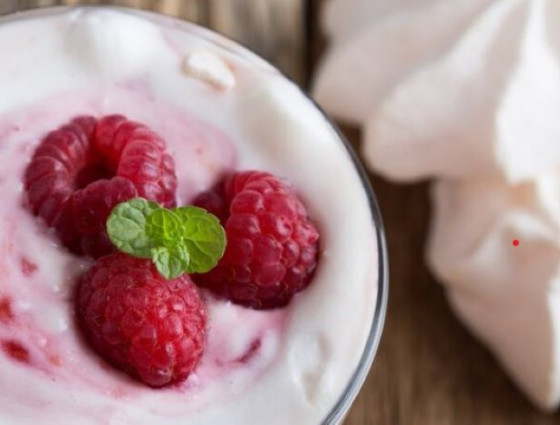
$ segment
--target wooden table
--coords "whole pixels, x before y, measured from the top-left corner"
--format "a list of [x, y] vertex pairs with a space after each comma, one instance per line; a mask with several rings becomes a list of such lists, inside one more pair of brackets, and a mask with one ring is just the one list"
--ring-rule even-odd
[[[550, 425], [559, 423], [560, 414], [546, 415], [535, 410], [510, 382], [488, 351], [469, 335], [453, 316], [447, 305], [444, 292], [423, 264], [423, 249], [429, 214], [427, 184], [409, 185], [394, 185], [375, 176], [370, 176], [385, 219], [391, 266], [391, 285], [388, 315], [383, 339], [372, 371], [347, 420], [346, 425]], [[321, 7], [321, 0], [138, 0], [102, 1], [2, 0], [0, 4], [0, 14], [21, 9], [56, 4], [107, 3], [152, 9], [198, 22], [236, 38], [276, 64], [305, 88], [309, 81], [314, 65], [324, 46], [317, 23], [317, 15]], [[359, 150], [359, 133], [356, 129], [344, 128], [349, 140]]]

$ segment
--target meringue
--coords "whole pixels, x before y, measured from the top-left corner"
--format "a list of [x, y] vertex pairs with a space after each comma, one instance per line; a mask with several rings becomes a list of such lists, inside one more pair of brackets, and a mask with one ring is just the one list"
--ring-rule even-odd
[[[373, 20], [374, 24], [349, 35], [332, 22], [342, 2], [333, 1], [327, 11], [327, 25], [335, 41], [320, 69], [314, 88], [316, 99], [334, 116], [365, 125], [365, 159], [375, 168], [394, 179], [409, 180], [435, 176], [462, 178], [484, 173], [504, 175], [512, 184], [526, 180], [560, 161], [560, 123], [556, 113], [560, 108], [560, 25], [560, 4], [552, 0], [460, 0], [452, 2], [441, 0], [419, 2], [403, 0]], [[359, 18], [347, 18], [348, 12], [340, 17], [342, 26], [351, 25]], [[386, 4], [386, 0], [373, 3]]]
[[[524, 390], [535, 404], [547, 410], [557, 406], [560, 398], [560, 198], [551, 194], [560, 192], [560, 172], [555, 172], [531, 182], [512, 187], [500, 179], [484, 179], [468, 181], [439, 181], [432, 186], [432, 192], [434, 215], [431, 226], [427, 251], [427, 261], [438, 278], [446, 285], [450, 302], [455, 311], [471, 331], [489, 346], [520, 388]], [[517, 247], [512, 242], [516, 238], [520, 241]]]
[[[428, 262], [436, 275], [448, 287], [450, 303], [460, 318], [493, 351], [514, 380], [536, 405], [549, 410], [560, 404], [560, 301], [558, 293], [560, 278], [560, 92], [560, 1], [546, 0], [331, 0], [326, 7], [323, 24], [332, 43], [320, 66], [313, 88], [315, 98], [334, 117], [364, 126], [364, 157], [372, 169], [396, 181], [415, 181], [427, 178], [439, 178], [433, 188], [434, 214], [427, 251]], [[516, 237], [521, 243], [516, 247], [511, 244]]]

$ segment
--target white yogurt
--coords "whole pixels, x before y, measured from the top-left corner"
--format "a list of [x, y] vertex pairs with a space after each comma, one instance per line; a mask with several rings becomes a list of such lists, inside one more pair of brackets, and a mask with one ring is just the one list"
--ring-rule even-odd
[[[252, 425], [320, 425], [343, 392], [359, 362], [371, 326], [377, 294], [377, 237], [366, 195], [351, 160], [328, 121], [294, 86], [268, 65], [231, 43], [196, 27], [138, 13], [104, 9], [65, 9], [0, 24], [0, 194], [0, 342], [15, 341], [28, 350], [28, 364], [0, 351], [0, 425], [142, 425]], [[82, 342], [74, 322], [72, 298], [76, 277], [89, 266], [88, 261], [74, 256], [56, 244], [56, 237], [23, 207], [22, 175], [34, 149], [44, 135], [79, 114], [100, 116], [118, 112], [148, 125], [165, 139], [177, 165], [179, 202], [184, 203], [211, 185], [225, 172], [235, 169], [264, 169], [286, 178], [296, 186], [321, 232], [321, 260], [312, 284], [285, 308], [272, 311], [254, 311], [209, 297], [209, 325], [207, 349], [196, 372], [182, 385], [158, 390], [150, 389], [107, 365]]]

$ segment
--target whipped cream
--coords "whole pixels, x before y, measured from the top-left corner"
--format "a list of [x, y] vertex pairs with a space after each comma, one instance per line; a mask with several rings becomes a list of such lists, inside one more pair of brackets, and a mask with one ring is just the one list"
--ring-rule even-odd
[[[0, 69], [0, 213], [0, 344], [14, 340], [29, 351], [29, 364], [20, 361], [0, 350], [0, 425], [50, 424], [113, 425], [169, 424], [228, 425], [270, 424], [321, 424], [345, 390], [360, 361], [373, 320], [377, 296], [377, 234], [365, 192], [352, 161], [331, 125], [300, 91], [266, 63], [232, 43], [200, 28], [146, 13], [108, 9], [57, 9], [34, 12], [0, 25], [0, 47], [4, 65]], [[25, 209], [22, 179], [27, 163], [43, 135], [80, 114], [101, 116], [118, 112], [147, 125], [163, 137], [176, 162], [179, 204], [185, 204], [197, 194], [213, 185], [224, 173], [237, 169], [264, 169], [290, 180], [297, 189], [321, 232], [321, 260], [312, 284], [284, 309], [258, 312], [215, 299], [208, 294], [209, 325], [207, 347], [199, 367], [183, 385], [157, 390], [148, 388], [107, 365], [86, 346], [75, 326], [72, 298], [76, 279], [89, 265], [88, 260], [71, 255], [57, 243], [51, 232]]]

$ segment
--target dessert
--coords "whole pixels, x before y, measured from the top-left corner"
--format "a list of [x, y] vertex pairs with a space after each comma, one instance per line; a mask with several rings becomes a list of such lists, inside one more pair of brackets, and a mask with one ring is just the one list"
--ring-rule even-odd
[[[321, 66], [315, 84], [315, 96], [326, 110], [336, 116], [364, 126], [364, 156], [372, 168], [393, 179], [415, 181], [426, 178], [475, 179], [482, 174], [503, 177], [513, 185], [533, 179], [541, 170], [555, 167], [560, 159], [559, 144], [560, 126], [555, 113], [560, 104], [560, 74], [558, 70], [560, 36], [557, 31], [558, 3], [553, 0], [538, 1], [442, 0], [417, 0], [383, 1], [353, 0], [351, 7], [344, 0], [330, 2], [325, 18], [326, 28], [332, 38], [332, 47]], [[372, 57], [384, 57], [382, 67]], [[348, 69], [354, 71], [353, 78], [348, 78]]]
[[560, 205], [556, 193], [560, 181], [558, 171], [554, 170], [530, 182], [511, 187], [500, 178], [483, 178], [467, 181], [438, 181], [431, 189], [434, 217], [430, 227], [426, 256], [434, 274], [447, 284], [448, 297], [452, 306], [465, 325], [490, 348], [514, 381], [536, 405], [548, 411], [556, 408], [560, 400], [560, 373], [558, 367], [560, 360], [558, 325], [559, 300], [557, 286], [560, 257]]
[[[0, 88], [4, 94], [0, 106], [0, 186], [4, 199], [0, 213], [1, 266], [0, 301], [0, 379], [5, 390], [0, 403], [0, 423], [15, 424], [224, 424], [270, 423], [322, 424], [346, 390], [361, 362], [375, 312], [378, 288], [378, 234], [360, 177], [332, 126], [300, 91], [271, 67], [234, 44], [198, 28], [166, 18], [132, 11], [80, 8], [51, 10], [0, 24], [0, 46], [10, 66], [0, 69]], [[108, 271], [113, 263], [123, 264], [126, 276], [135, 271], [134, 287], [157, 292], [168, 287], [156, 277], [148, 259], [135, 259], [123, 253], [101, 255], [114, 248], [90, 249], [83, 241], [107, 240], [98, 222], [138, 197], [159, 203], [163, 215], [181, 210], [229, 176], [238, 179], [247, 170], [262, 170], [275, 195], [295, 208], [293, 222], [273, 219], [267, 235], [281, 241], [286, 226], [299, 226], [298, 244], [303, 274], [287, 297], [281, 298], [282, 308], [256, 309], [225, 300], [204, 288], [199, 293], [185, 273], [177, 278], [176, 292], [162, 298], [183, 297], [183, 304], [193, 305], [188, 314], [154, 324], [179, 322], [194, 329], [204, 328], [204, 348], [200, 354], [201, 335], [190, 332], [191, 347], [186, 349], [173, 339], [175, 354], [171, 375], [145, 376], [142, 361], [129, 370], [134, 353], [142, 353], [143, 344], [124, 354], [107, 348], [107, 334], [118, 340], [128, 336], [128, 328], [103, 328], [125, 322], [125, 314], [136, 305], [123, 293], [109, 299], [93, 292], [115, 287], [116, 278]], [[34, 175], [45, 138], [69, 124], [77, 125], [80, 140], [121, 165], [134, 133], [141, 148], [157, 146], [159, 191], [147, 191], [135, 180], [141, 172], [119, 173], [120, 166], [104, 167], [67, 191], [29, 196], [41, 177]], [[87, 213], [100, 201], [104, 206], [91, 222], [65, 219], [65, 210], [55, 211], [47, 199], [66, 205], [72, 196], [72, 216], [81, 204]], [[103, 143], [106, 129], [119, 120], [128, 141], [120, 154], [110, 154], [120, 143]], [[319, 251], [314, 247], [318, 239], [284, 180], [289, 181], [320, 235]], [[97, 298], [125, 309], [109, 315], [112, 306], [96, 304]], [[134, 379], [134, 374], [153, 386], [173, 383], [157, 390]], [[173, 337], [173, 329], [157, 333], [156, 339]], [[68, 227], [81, 240], [66, 239]], [[96, 314], [106, 322], [86, 321]], [[111, 214], [106, 227], [111, 237]], [[118, 190], [108, 186], [116, 179]], [[167, 263], [169, 275], [176, 271]]]

